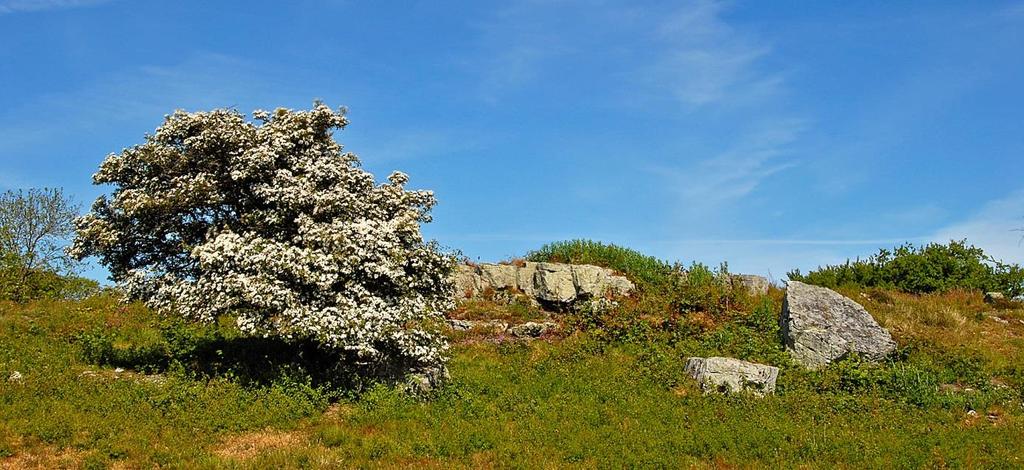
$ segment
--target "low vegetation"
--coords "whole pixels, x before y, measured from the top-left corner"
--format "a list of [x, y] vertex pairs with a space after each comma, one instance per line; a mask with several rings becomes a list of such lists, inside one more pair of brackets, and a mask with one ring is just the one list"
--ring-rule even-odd
[[527, 260], [537, 262], [550, 262], [580, 264], [590, 264], [605, 267], [626, 275], [644, 287], [663, 285], [677, 268], [671, 264], [631, 249], [590, 240], [574, 240], [549, 243], [527, 254]]
[[[0, 465], [14, 467], [71, 467], [310, 468], [398, 466], [447, 468], [514, 467], [795, 467], [1019, 467], [1024, 425], [1024, 309], [1019, 303], [987, 304], [980, 289], [951, 288], [918, 295], [891, 288], [844, 285], [839, 291], [863, 304], [893, 335], [901, 347], [887, 362], [873, 364], [851, 357], [814, 372], [793, 365], [779, 343], [778, 316], [784, 292], [774, 287], [764, 296], [732, 288], [726, 269], [693, 265], [682, 274], [670, 265], [608, 255], [621, 249], [596, 244], [594, 254], [578, 248], [577, 258], [531, 255], [531, 259], [585, 260], [631, 274], [660, 272], [649, 288], [630, 298], [590, 303], [561, 317], [561, 334], [532, 342], [492, 337], [453, 338], [450, 384], [422, 398], [394, 388], [355, 378], [317, 348], [243, 336], [229, 319], [213, 325], [196, 325], [161, 316], [138, 304], [122, 305], [110, 294], [81, 299], [0, 303]], [[682, 371], [686, 356], [731, 356], [781, 367], [776, 396], [765, 397], [702, 395]], [[526, 304], [507, 306], [494, 297], [463, 305], [462, 317], [528, 319], [539, 314]]]
[[865, 260], [848, 261], [843, 264], [822, 267], [805, 275], [796, 270], [788, 274], [789, 279], [832, 288], [849, 286], [862, 287], [881, 287], [913, 293], [924, 293], [948, 291], [954, 289], [980, 290], [986, 292], [1001, 292], [1010, 297], [1024, 295], [1024, 269], [1017, 265], [1004, 263], [985, 254], [983, 250], [968, 244], [965, 240], [941, 244], [933, 243], [918, 247], [908, 244], [897, 247], [892, 250], [884, 249]]

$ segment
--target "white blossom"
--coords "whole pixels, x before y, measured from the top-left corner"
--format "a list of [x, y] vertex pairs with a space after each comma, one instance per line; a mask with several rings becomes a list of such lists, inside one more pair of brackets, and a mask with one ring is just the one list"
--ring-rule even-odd
[[408, 176], [396, 171], [380, 186], [367, 171], [362, 171], [357, 156], [344, 152], [331, 134], [348, 123], [343, 113], [318, 103], [309, 111], [256, 111], [252, 123], [237, 111], [175, 112], [144, 143], [108, 156], [94, 176], [94, 183], [114, 185], [113, 195], [96, 199], [91, 212], [77, 221], [78, 234], [71, 251], [76, 257], [98, 256], [130, 298], [141, 299], [154, 308], [208, 323], [228, 314], [236, 317], [238, 327], [247, 334], [314, 339], [327, 346], [349, 352], [361, 361], [393, 361], [431, 366], [443, 362], [447, 345], [437, 329], [442, 311], [450, 310], [453, 289], [448, 276], [455, 262], [452, 256], [441, 253], [435, 243], [425, 243], [419, 230], [436, 201], [432, 192], [405, 190]]

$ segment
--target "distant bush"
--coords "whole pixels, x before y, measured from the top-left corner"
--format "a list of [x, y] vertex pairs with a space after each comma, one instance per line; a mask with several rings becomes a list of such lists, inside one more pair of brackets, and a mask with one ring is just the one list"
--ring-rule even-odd
[[23, 264], [18, 261], [16, 255], [9, 253], [0, 253], [0, 299], [21, 301], [36, 300], [79, 300], [99, 292], [101, 288], [96, 281], [71, 274], [64, 275], [47, 269], [24, 269]]
[[622, 273], [643, 287], [666, 284], [677, 269], [671, 264], [631, 249], [590, 240], [578, 240], [560, 241], [547, 244], [538, 249], [527, 254], [527, 260], [537, 262], [552, 262], [596, 265], [611, 269]]
[[1002, 292], [1012, 297], [1024, 294], [1024, 269], [1017, 265], [1000, 262], [985, 254], [982, 249], [967, 244], [965, 239], [944, 244], [932, 243], [918, 248], [908, 243], [890, 250], [884, 249], [865, 260], [848, 261], [840, 265], [829, 265], [803, 275], [798, 269], [788, 273], [789, 279], [832, 288], [846, 286], [891, 288], [913, 293], [943, 292], [953, 289], [965, 289]]

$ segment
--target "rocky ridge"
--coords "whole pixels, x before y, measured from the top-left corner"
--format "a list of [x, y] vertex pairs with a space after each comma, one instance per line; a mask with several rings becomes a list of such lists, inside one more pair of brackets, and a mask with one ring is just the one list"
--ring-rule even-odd
[[488, 291], [516, 291], [521, 292], [543, 306], [555, 309], [563, 309], [579, 301], [602, 297], [608, 294], [619, 296], [630, 295], [635, 289], [635, 285], [624, 276], [620, 275], [609, 269], [591, 265], [580, 265], [557, 263], [522, 262], [518, 264], [481, 264], [473, 265], [465, 264], [458, 266], [454, 276], [458, 298], [471, 298], [480, 296]]

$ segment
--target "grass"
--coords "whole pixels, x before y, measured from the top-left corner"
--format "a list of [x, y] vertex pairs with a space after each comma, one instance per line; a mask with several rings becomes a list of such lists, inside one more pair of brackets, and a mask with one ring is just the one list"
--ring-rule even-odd
[[[812, 468], [1021, 467], [1020, 443], [1024, 435], [1024, 311], [1019, 304], [987, 305], [978, 292], [958, 291], [920, 296], [879, 289], [846, 289], [842, 293], [861, 302], [896, 337], [901, 349], [889, 360], [876, 365], [851, 358], [814, 372], [795, 367], [779, 345], [777, 318], [783, 292], [773, 288], [765, 297], [729, 291], [713, 271], [675, 280], [670, 289], [626, 299], [605, 310], [568, 314], [565, 337], [527, 342], [470, 341], [453, 345], [452, 383], [423, 400], [384, 386], [356, 387], [323, 368], [327, 359], [301, 347], [239, 337], [227, 323], [203, 328], [168, 321], [139, 306], [120, 306], [107, 296], [73, 302], [0, 303], [0, 467], [75, 468], [288, 468], [431, 467], [439, 468], [804, 467]], [[682, 371], [686, 356], [726, 355], [780, 366], [777, 395], [766, 398], [702, 395]], [[478, 302], [462, 313], [481, 318], [491, 307], [499, 317], [524, 318], [534, 315]], [[23, 374], [20, 382], [5, 381], [13, 370]]]

